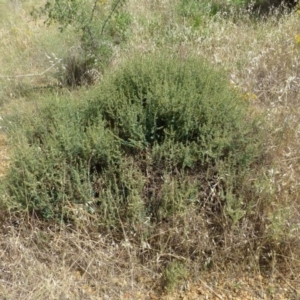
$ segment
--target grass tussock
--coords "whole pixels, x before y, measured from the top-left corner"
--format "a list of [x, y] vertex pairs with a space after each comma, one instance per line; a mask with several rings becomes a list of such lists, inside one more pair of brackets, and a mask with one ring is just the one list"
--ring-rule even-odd
[[[29, 15], [36, 1], [15, 1], [9, 13], [3, 12], [0, 47], [9, 57], [0, 56], [3, 68], [0, 75], [2, 111], [1, 129], [5, 135], [5, 169], [1, 178], [2, 266], [0, 293], [7, 299], [55, 299], [80, 298], [143, 299], [180, 289], [192, 299], [189, 283], [205, 277], [197, 285], [213, 297], [250, 297], [251, 292], [269, 298], [279, 294], [286, 299], [297, 298], [299, 282], [299, 156], [299, 65], [298, 61], [300, 21], [296, 10], [273, 9], [261, 17], [252, 11], [246, 2], [229, 1], [142, 1], [128, 0], [111, 19], [105, 30], [105, 49], [91, 55], [76, 32], [78, 24], [69, 24], [61, 34], [56, 23], [45, 29], [41, 15], [34, 23]], [[237, 264], [249, 278], [259, 276], [260, 285], [243, 287], [242, 274], [235, 274]], [[234, 275], [241, 280], [233, 286], [215, 284], [212, 274], [226, 278]], [[87, 74], [94, 68], [101, 79], [96, 81]], [[94, 31], [102, 27], [96, 21]], [[287, 286], [284, 292], [278, 286]], [[111, 5], [102, 0], [101, 5]], [[36, 286], [37, 276], [41, 285]]]

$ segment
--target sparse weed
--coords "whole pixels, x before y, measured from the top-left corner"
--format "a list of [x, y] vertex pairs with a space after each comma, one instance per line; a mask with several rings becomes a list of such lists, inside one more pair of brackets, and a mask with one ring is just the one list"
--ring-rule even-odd
[[163, 273], [163, 282], [166, 290], [170, 292], [171, 291], [172, 291], [181, 284], [182, 284], [185, 279], [187, 278], [188, 274], [188, 273], [185, 266], [183, 262], [177, 261], [173, 261], [169, 263], [168, 263]]

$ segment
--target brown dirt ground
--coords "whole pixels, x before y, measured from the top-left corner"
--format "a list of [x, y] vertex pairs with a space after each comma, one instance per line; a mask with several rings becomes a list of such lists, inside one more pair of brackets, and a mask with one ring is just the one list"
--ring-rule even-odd
[[182, 299], [186, 300], [191, 299], [220, 299], [227, 300], [231, 299], [240, 300], [252, 300], [259, 299], [263, 300], [270, 299], [276, 299], [280, 300], [287, 299], [299, 299], [299, 289], [295, 288], [300, 285], [299, 277], [293, 280], [287, 278], [283, 275], [277, 272], [275, 272], [272, 276], [268, 277], [257, 274], [250, 274], [244, 271], [233, 271], [227, 270], [226, 274], [218, 273], [207, 274], [204, 278], [199, 280], [199, 283], [190, 287], [186, 290], [176, 295], [168, 295], [163, 297], [164, 300]]

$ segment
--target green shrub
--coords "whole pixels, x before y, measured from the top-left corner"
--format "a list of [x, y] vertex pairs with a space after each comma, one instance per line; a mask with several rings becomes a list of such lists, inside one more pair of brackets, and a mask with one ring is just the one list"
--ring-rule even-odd
[[123, 8], [124, 0], [101, 1], [95, 0], [73, 0], [71, 1], [57, 0], [47, 1], [45, 5], [34, 9], [31, 14], [35, 19], [40, 18], [46, 18], [45, 25], [57, 24], [59, 30], [62, 32], [66, 30], [73, 30], [79, 39], [79, 47], [73, 47], [61, 64], [57, 76], [61, 83], [68, 86], [87, 85], [93, 84], [98, 78], [100, 74], [109, 61], [113, 50], [113, 45], [125, 41], [128, 34], [128, 29], [131, 22], [131, 17]]
[[[47, 99], [45, 104], [40, 104], [37, 114], [29, 117], [17, 116], [7, 125], [12, 135], [16, 137], [14, 156], [9, 173], [4, 184], [7, 195], [26, 209], [48, 219], [58, 218], [71, 221], [77, 218], [74, 212], [79, 207], [98, 216], [94, 222], [114, 228], [120, 227], [120, 219], [142, 233], [147, 220], [154, 224], [185, 212], [192, 207], [201, 207], [211, 192], [207, 184], [217, 186], [219, 192], [210, 205], [218, 207], [220, 216], [224, 213], [235, 223], [246, 214], [247, 207], [240, 203], [242, 198], [244, 179], [249, 169], [261, 155], [262, 141], [258, 121], [249, 114], [247, 101], [230, 87], [225, 76], [200, 58], [190, 58], [185, 60], [164, 55], [136, 57], [105, 77], [101, 85], [81, 99]], [[226, 198], [229, 205], [226, 209]]]
[[13, 118], [10, 127], [17, 142], [15, 149], [13, 162], [9, 170], [7, 191], [14, 201], [18, 202], [30, 211], [34, 211], [44, 218], [48, 219], [55, 218], [62, 218], [67, 216], [67, 210], [74, 204], [83, 204], [88, 203], [93, 195], [89, 174], [91, 166], [93, 163], [106, 167], [115, 159], [114, 155], [118, 156], [118, 142], [104, 127], [104, 123], [100, 120], [88, 127], [81, 115], [83, 107], [66, 99], [61, 102], [46, 98], [46, 103], [42, 104], [38, 115], [17, 119]]
[[297, 2], [298, 1], [290, 0], [231, 0], [229, 4], [239, 8], [245, 8], [252, 11], [255, 15], [264, 15], [272, 13], [275, 10], [283, 12], [286, 11], [290, 11], [296, 6]]
[[247, 117], [248, 103], [235, 91], [228, 84], [226, 77], [205, 62], [200, 58], [181, 61], [176, 58], [168, 58], [163, 56], [158, 58], [151, 57], [140, 59], [135, 63], [129, 62], [119, 70], [104, 83], [105, 87], [94, 102], [93, 107], [99, 107], [96, 111], [102, 111], [102, 117], [110, 124], [110, 128], [121, 140], [123, 147], [128, 147], [137, 151], [144, 149], [151, 148], [156, 161], [160, 163], [170, 163], [172, 167], [189, 168], [195, 167], [197, 163], [215, 165], [219, 159], [225, 160], [231, 159], [235, 165], [247, 166], [255, 158], [256, 144], [252, 142], [258, 138], [253, 133], [253, 121]]
[[208, 15], [213, 16], [219, 13], [225, 13], [224, 16], [237, 11], [239, 15], [241, 12], [245, 12], [253, 14], [253, 16], [269, 14], [275, 9], [279, 9], [282, 11], [286, 11], [287, 8], [289, 12], [295, 5], [296, 7], [297, 1], [291, 0], [227, 0], [205, 0], [201, 1], [197, 0], [180, 0], [177, 6], [177, 10], [180, 16], [182, 16], [195, 28], [201, 25], [203, 15]]
[[64, 31], [71, 25], [81, 38], [83, 48], [86, 48], [90, 51], [96, 51], [99, 46], [98, 44], [104, 37], [104, 32], [110, 20], [118, 12], [118, 8], [125, 2], [122, 0], [115, 0], [107, 2], [111, 6], [108, 10], [106, 1], [90, 0], [74, 0], [70, 1], [58, 0], [47, 0], [44, 6], [32, 10], [31, 15], [35, 18], [46, 16], [45, 24], [49, 26], [54, 23], [58, 24], [59, 31]]

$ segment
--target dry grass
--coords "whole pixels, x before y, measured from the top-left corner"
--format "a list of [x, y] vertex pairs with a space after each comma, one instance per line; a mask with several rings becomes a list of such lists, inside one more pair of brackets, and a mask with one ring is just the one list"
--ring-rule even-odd
[[1, 20], [0, 38], [1, 36], [0, 49], [1, 53], [0, 58], [1, 67], [0, 76], [0, 103], [6, 102], [10, 99], [17, 99], [24, 98], [29, 91], [34, 87], [52, 85], [57, 82], [53, 76], [56, 68], [51, 68], [54, 64], [48, 57], [55, 53], [56, 57], [60, 58], [68, 52], [76, 37], [67, 30], [62, 36], [54, 25], [46, 29], [47, 33], [45, 34], [45, 27], [42, 20], [35, 22], [32, 18], [29, 13], [33, 7], [37, 5], [36, 1], [32, 0], [24, 1], [3, 1], [7, 4], [1, 4], [1, 10], [0, 14]]
[[[299, 238], [300, 218], [300, 138], [300, 63], [299, 56], [300, 46], [295, 39], [295, 35], [300, 33], [300, 17], [295, 13], [281, 17], [273, 16], [263, 21], [254, 21], [246, 14], [243, 18], [218, 16], [213, 20], [206, 16], [199, 27], [193, 29], [187, 21], [179, 18], [173, 1], [167, 0], [154, 1], [142, 0], [128, 0], [128, 9], [133, 17], [130, 40], [121, 48], [116, 48], [111, 66], [116, 68], [121, 61], [130, 57], [133, 51], [146, 53], [167, 49], [180, 53], [184, 58], [192, 53], [204, 57], [226, 70], [229, 80], [244, 93], [255, 95], [248, 98], [255, 112], [265, 114], [268, 121], [266, 153], [266, 164], [256, 178], [252, 178], [253, 186], [260, 194], [256, 209], [262, 199], [268, 199], [268, 206], [260, 219], [265, 226], [266, 242], [253, 252], [257, 241], [246, 240], [249, 246], [248, 260], [240, 261], [244, 258], [243, 236], [250, 236], [249, 231], [255, 232], [255, 228], [250, 228], [246, 222], [236, 231], [231, 231], [227, 233], [225, 251], [211, 253], [206, 257], [213, 257], [217, 263], [209, 272], [202, 274], [203, 282], [197, 282], [189, 288], [189, 277], [181, 287], [187, 299], [229, 299], [229, 294], [235, 295], [235, 299], [257, 299], [261, 297], [277, 299], [290, 299], [299, 293], [300, 242]], [[159, 253], [142, 266], [140, 253], [146, 253], [147, 245], [133, 245], [126, 235], [115, 240], [99, 233], [91, 233], [84, 229], [46, 227], [31, 217], [8, 215], [6, 211], [1, 211], [2, 229], [0, 233], [0, 299], [156, 299], [162, 280], [160, 261], [161, 255], [172, 255], [168, 253]], [[70, 33], [60, 36], [54, 28], [45, 29], [42, 25], [32, 22], [28, 15], [28, 10], [35, 1], [12, 1], [12, 10], [1, 4], [0, 56], [1, 72], [0, 76], [1, 100], [5, 102], [27, 97], [25, 90], [29, 87], [54, 84], [51, 72], [40, 76], [13, 78], [8, 76], [43, 73], [51, 64], [44, 54], [54, 52], [58, 57], [66, 52], [75, 39]], [[5, 137], [1, 135], [1, 156], [0, 173], [4, 174], [8, 164]], [[157, 241], [164, 242], [166, 237], [163, 229], [157, 236]], [[235, 268], [238, 263], [247, 277], [243, 277]], [[260, 284], [249, 283], [252, 278], [260, 280]], [[197, 229], [196, 220], [191, 218], [189, 222]], [[211, 247], [211, 241], [205, 241], [205, 231], [201, 239]], [[199, 275], [199, 269], [195, 265], [193, 273]], [[225, 285], [230, 281], [236, 280], [236, 285]], [[263, 265], [268, 265], [266, 274], [262, 270]], [[172, 295], [174, 299], [179, 299], [179, 295]], [[167, 238], [172, 238], [172, 233], [168, 233]], [[242, 294], [246, 289], [247, 295]]]
[[272, 299], [292, 299], [297, 294], [299, 283], [299, 276], [294, 267], [284, 273], [280, 272], [275, 268], [266, 278], [262, 273], [250, 270], [241, 264], [224, 269], [218, 268], [201, 274], [196, 280], [184, 282], [176, 293], [162, 294], [158, 288], [161, 280], [161, 275], [147, 267], [140, 264], [136, 256], [135, 249], [129, 247], [125, 242], [117, 243], [105, 236], [97, 235], [87, 235], [83, 232], [74, 231], [69, 228], [60, 228], [50, 227], [42, 229], [36, 224], [28, 225], [28, 220], [13, 218], [2, 224], [1, 238], [0, 265], [1, 270], [0, 287], [0, 299], [11, 299], [167, 299], [171, 300], [184, 298], [189, 299]]
[[[127, 294], [133, 292], [137, 295], [141, 293], [145, 294], [152, 289], [144, 290], [142, 281], [147, 278], [151, 280], [153, 275], [151, 271], [144, 268], [134, 260], [134, 253], [124, 245], [120, 245], [100, 234], [92, 236], [65, 228], [63, 230], [50, 226], [42, 230], [35, 224], [28, 225], [28, 220], [15, 219], [3, 225], [1, 235], [1, 250], [0, 254], [1, 260], [0, 299], [125, 299]], [[144, 278], [137, 278], [142, 273]]]

